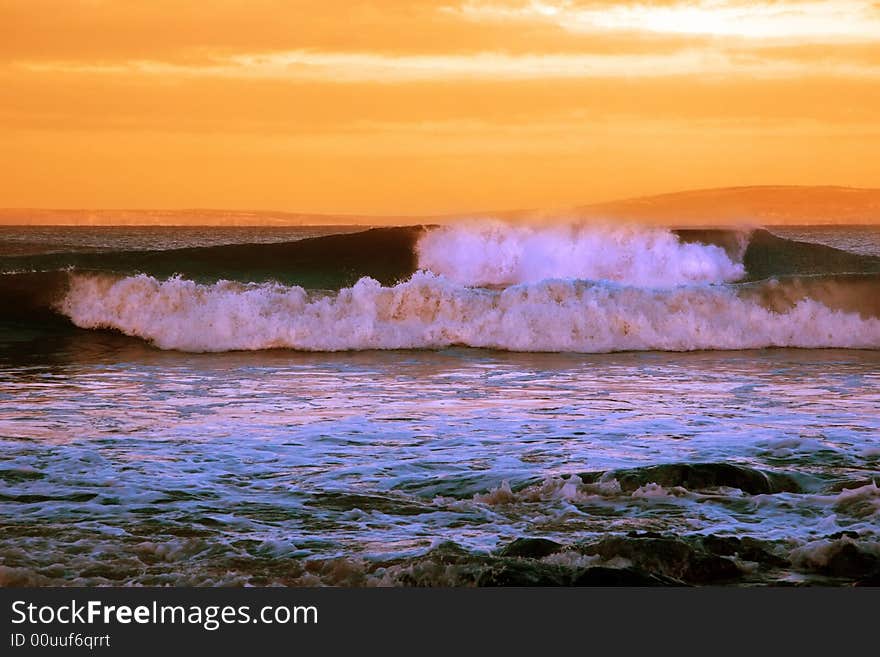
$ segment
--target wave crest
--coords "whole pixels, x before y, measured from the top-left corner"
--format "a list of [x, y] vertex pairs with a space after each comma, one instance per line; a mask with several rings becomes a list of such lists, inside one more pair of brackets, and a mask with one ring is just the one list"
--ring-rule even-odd
[[[555, 278], [605, 280], [634, 285], [663, 287], [687, 284], [736, 281], [744, 277], [746, 272], [742, 262], [735, 262], [723, 248], [710, 244], [682, 242], [677, 235], [666, 229], [633, 226], [557, 225], [532, 226], [507, 224], [500, 221], [485, 221], [438, 228], [422, 235], [416, 247], [420, 266], [461, 285], [498, 286], [537, 282]], [[745, 250], [746, 236], [741, 235], [739, 251]]]
[[834, 310], [814, 299], [802, 298], [782, 313], [766, 307], [752, 294], [740, 294], [735, 286], [684, 286], [667, 289], [643, 288], [580, 280], [549, 280], [497, 290], [466, 287], [429, 272], [418, 272], [407, 281], [388, 288], [368, 277], [334, 294], [317, 295], [295, 286], [222, 282], [206, 285], [179, 278], [161, 281], [146, 275], [120, 278], [72, 273], [69, 288], [59, 307], [78, 327], [109, 328], [147, 340], [162, 348], [197, 352], [281, 348], [315, 351], [440, 348], [456, 345], [517, 351], [606, 352], [628, 350], [664, 350], [741, 349], [771, 347], [803, 347], [880, 348], [880, 319]]

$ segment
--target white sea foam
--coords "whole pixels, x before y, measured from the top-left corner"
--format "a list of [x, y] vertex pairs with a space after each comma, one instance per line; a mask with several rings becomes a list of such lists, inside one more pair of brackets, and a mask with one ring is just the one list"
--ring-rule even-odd
[[685, 350], [762, 348], [770, 346], [880, 348], [880, 320], [833, 310], [814, 300], [803, 299], [786, 312], [774, 312], [743, 296], [730, 286], [682, 286], [666, 289], [643, 288], [577, 280], [549, 280], [494, 290], [466, 287], [431, 273], [417, 272], [410, 280], [388, 288], [367, 277], [337, 293], [316, 297], [301, 288], [269, 284], [240, 284], [223, 281], [208, 286], [175, 277], [164, 281], [143, 275], [119, 279], [74, 273], [60, 309], [82, 328], [111, 328], [150, 341], [161, 348], [196, 352], [280, 348], [315, 351], [438, 348], [454, 345], [521, 351], [609, 352], [623, 350]]
[[[465, 285], [507, 285], [535, 282], [547, 279], [579, 279], [604, 280], [642, 286], [662, 287], [686, 284], [735, 281], [745, 276], [745, 270], [741, 262], [735, 262], [721, 247], [697, 243], [683, 243], [670, 230], [635, 226], [557, 225], [536, 226], [507, 224], [499, 221], [486, 221], [479, 223], [458, 224], [430, 231], [421, 238], [417, 246], [420, 268], [442, 275], [451, 281]], [[742, 247], [747, 243], [743, 234]]]
[[857, 540], [845, 536], [835, 540], [823, 539], [811, 542], [792, 550], [790, 557], [792, 561], [797, 567], [811, 570], [827, 568], [840, 555], [842, 551], [848, 548], [866, 555], [880, 558], [880, 543], [869, 540]]
[[679, 497], [687, 494], [687, 490], [680, 486], [676, 486], [668, 488], [662, 486], [654, 482], [652, 482], [639, 487], [631, 493], [631, 497], [635, 499], [666, 499], [672, 497]]
[[874, 480], [870, 483], [851, 489], [843, 489], [834, 499], [834, 508], [837, 513], [859, 518], [880, 517], [880, 488]]

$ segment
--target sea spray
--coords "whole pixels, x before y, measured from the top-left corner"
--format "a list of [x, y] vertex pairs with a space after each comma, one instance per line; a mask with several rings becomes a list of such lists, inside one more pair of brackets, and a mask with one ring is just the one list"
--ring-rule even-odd
[[[417, 243], [419, 266], [463, 285], [494, 286], [536, 282], [550, 278], [604, 280], [643, 286], [670, 286], [686, 284], [736, 281], [744, 277], [746, 272], [741, 262], [737, 262], [720, 246], [693, 242], [687, 243], [667, 229], [632, 226], [615, 227], [587, 224], [513, 225], [497, 221], [484, 221], [449, 226], [426, 232]], [[744, 232], [739, 239], [742, 252], [747, 241]]]
[[111, 328], [149, 341], [161, 348], [196, 352], [282, 348], [311, 351], [386, 349], [434, 349], [456, 345], [517, 351], [592, 353], [637, 350], [677, 351], [777, 347], [820, 347], [880, 348], [880, 319], [832, 309], [818, 301], [804, 297], [781, 313], [762, 305], [752, 292], [740, 296], [736, 286], [696, 285], [659, 289], [583, 280], [551, 280], [511, 286], [501, 290], [467, 287], [430, 272], [417, 272], [408, 280], [388, 288], [367, 277], [336, 293], [317, 295], [295, 286], [222, 282], [206, 285], [176, 277], [163, 281], [144, 275], [114, 279], [86, 274], [72, 274], [68, 292], [59, 307], [79, 328]]

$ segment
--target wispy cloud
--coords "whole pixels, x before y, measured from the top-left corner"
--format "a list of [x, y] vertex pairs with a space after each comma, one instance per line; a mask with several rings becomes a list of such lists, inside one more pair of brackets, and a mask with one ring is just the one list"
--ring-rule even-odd
[[551, 23], [572, 32], [633, 31], [694, 35], [708, 35], [754, 39], [772, 39], [820, 42], [880, 40], [880, 12], [875, 3], [863, 0], [802, 0], [775, 2], [750, 2], [718, 0], [703, 0], [695, 2], [674, 2], [669, 4], [643, 3], [584, 4], [568, 0], [538, 0], [516, 4], [477, 0], [470, 0], [459, 6], [447, 7], [446, 11], [473, 21], [506, 21]]
[[523, 80], [532, 79], [621, 78], [695, 75], [737, 75], [764, 78], [801, 76], [805, 74], [865, 77], [880, 77], [877, 67], [852, 62], [828, 60], [810, 63], [809, 69], [792, 59], [769, 59], [744, 52], [728, 52], [721, 49], [685, 49], [668, 53], [626, 54], [529, 54], [481, 53], [462, 55], [416, 55], [398, 56], [367, 53], [293, 51], [254, 55], [243, 54], [217, 59], [211, 64], [187, 65], [160, 61], [136, 60], [110, 64], [60, 61], [54, 62], [16, 62], [16, 67], [33, 73], [46, 72], [94, 75], [129, 75], [260, 79], [301, 81], [402, 83], [406, 82], [481, 79]]

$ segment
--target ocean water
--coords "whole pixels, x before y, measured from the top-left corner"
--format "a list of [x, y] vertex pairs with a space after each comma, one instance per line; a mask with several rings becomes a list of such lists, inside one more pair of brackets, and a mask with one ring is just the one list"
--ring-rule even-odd
[[0, 228], [0, 585], [189, 585], [808, 584], [876, 583], [880, 560], [880, 228], [865, 227], [690, 231], [575, 225], [531, 227], [484, 222], [447, 227], [246, 229], [136, 229]]

